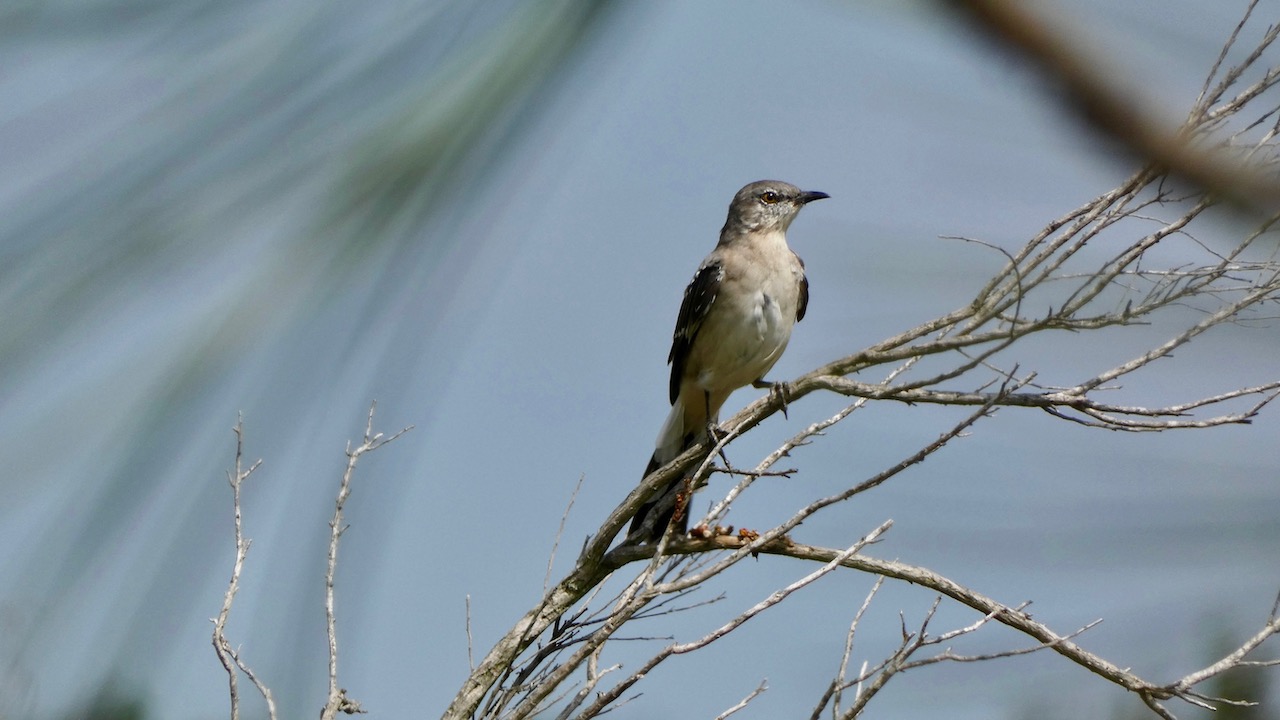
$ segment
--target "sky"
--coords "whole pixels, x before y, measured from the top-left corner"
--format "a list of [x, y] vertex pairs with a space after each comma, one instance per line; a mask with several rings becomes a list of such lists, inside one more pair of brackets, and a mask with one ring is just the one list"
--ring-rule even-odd
[[[210, 718], [226, 713], [226, 680], [208, 638], [230, 572], [232, 425], [243, 414], [247, 454], [264, 462], [244, 491], [245, 533], [254, 540], [228, 631], [275, 693], [284, 717], [316, 712], [324, 693], [323, 559], [344, 450], [377, 400], [377, 430], [414, 429], [359, 464], [337, 582], [343, 685], [371, 711], [396, 718], [441, 712], [468, 671], [467, 624], [479, 655], [571, 567], [575, 547], [635, 485], [667, 409], [665, 359], [682, 288], [714, 242], [732, 193], [749, 181], [772, 177], [832, 195], [804, 210], [788, 235], [809, 270], [811, 306], [773, 376], [793, 377], [966, 303], [1004, 258], [954, 235], [1013, 250], [1050, 221], [1125, 179], [1136, 160], [1082, 122], [1038, 74], [935, 3], [533, 3], [370, 3], [357, 7], [274, 3], [54, 3], [0, 11], [0, 161], [0, 297], [12, 311], [0, 335], [0, 448], [10, 465], [0, 477], [0, 693], [18, 717], [65, 717], [107, 682], [161, 718]], [[1011, 605], [1031, 599], [1036, 617], [1065, 632], [1103, 617], [1082, 642], [1120, 664], [1170, 680], [1200, 666], [1221, 634], [1238, 641], [1261, 624], [1280, 586], [1275, 412], [1245, 426], [1137, 436], [1085, 429], [1042, 414], [1002, 412], [920, 467], [796, 531], [798, 541], [842, 547], [889, 518], [896, 524], [873, 554], [933, 568]], [[662, 667], [618, 717], [713, 717], [768, 679], [748, 717], [807, 715], [839, 659], [848, 623], [874, 579], [849, 573], [825, 579], [706, 653]], [[1042, 9], [1140, 102], [1181, 118], [1244, 3], [1161, 3], [1041, 3]], [[1136, 704], [1055, 656], [929, 669], [894, 680], [872, 710], [882, 717], [1022, 717], [1071, 706], [1075, 717]], [[796, 454], [793, 480], [758, 485], [734, 505], [733, 523], [759, 526], [897, 460], [952, 426], [957, 411], [880, 404]], [[1124, 389], [1154, 402], [1275, 379], [1276, 333], [1265, 325], [1222, 328]], [[1163, 338], [1183, 317], [1121, 337], [1051, 336], [1009, 358], [1059, 384], [1086, 377]], [[646, 632], [688, 640], [812, 569], [764, 557], [723, 578], [724, 606], [685, 614]], [[799, 428], [836, 411], [839, 399], [811, 395], [733, 446], [732, 457], [750, 465]], [[893, 641], [900, 611], [917, 618], [934, 598], [914, 587], [890, 587], [875, 601], [865, 632], [867, 658]], [[1226, 216], [1196, 231], [1208, 243], [1230, 243], [1242, 221]], [[1020, 642], [995, 631], [974, 641], [988, 651]], [[616, 650], [629, 668], [660, 645]], [[973, 613], [945, 605], [939, 621], [967, 625]], [[728, 413], [757, 397], [746, 389], [729, 400]], [[1277, 8], [1261, 4], [1259, 29]]]

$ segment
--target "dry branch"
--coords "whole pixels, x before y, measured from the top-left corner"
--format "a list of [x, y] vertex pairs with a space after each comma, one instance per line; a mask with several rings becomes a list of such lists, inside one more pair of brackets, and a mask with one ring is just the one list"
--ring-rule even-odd
[[336, 498], [334, 514], [329, 524], [330, 531], [325, 579], [325, 610], [328, 645], [328, 695], [320, 716], [322, 720], [334, 720], [338, 713], [353, 714], [366, 712], [357, 701], [347, 696], [347, 690], [338, 685], [338, 650], [334, 593], [338, 551], [341, 537], [347, 529], [343, 519], [344, 506], [351, 493], [351, 483], [357, 465], [361, 457], [397, 439], [410, 430], [412, 426], [405, 427], [390, 437], [384, 437], [382, 433], [375, 433], [372, 428], [376, 405], [374, 401], [368, 411], [362, 443], [353, 449], [349, 441], [345, 452], [347, 461]]
[[232, 648], [225, 634], [226, 626], [235, 597], [238, 592], [240, 579], [251, 541], [242, 534], [241, 492], [244, 482], [261, 464], [261, 460], [256, 461], [247, 468], [243, 468], [243, 418], [239, 416], [233, 430], [236, 436], [235, 467], [228, 475], [228, 481], [232, 490], [233, 504], [235, 557], [230, 581], [218, 616], [213, 620], [214, 626], [212, 641], [218, 657], [228, 675], [231, 720], [239, 720], [240, 702], [237, 669], [245, 674], [263, 697], [271, 720], [277, 717], [273, 695], [270, 690], [242, 659], [238, 650]]

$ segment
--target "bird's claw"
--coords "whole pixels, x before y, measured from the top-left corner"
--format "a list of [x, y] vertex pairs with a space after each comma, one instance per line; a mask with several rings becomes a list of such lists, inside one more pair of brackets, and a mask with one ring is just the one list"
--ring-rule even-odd
[[769, 389], [770, 400], [779, 404], [784, 417], [789, 419], [788, 412], [788, 404], [790, 399], [791, 391], [790, 384], [784, 381], [773, 382], [760, 379], [752, 383], [752, 386], [758, 389]]
[[706, 429], [708, 441], [712, 447], [718, 445], [724, 437], [725, 433], [721, 432], [717, 424], [713, 422], [708, 422]]

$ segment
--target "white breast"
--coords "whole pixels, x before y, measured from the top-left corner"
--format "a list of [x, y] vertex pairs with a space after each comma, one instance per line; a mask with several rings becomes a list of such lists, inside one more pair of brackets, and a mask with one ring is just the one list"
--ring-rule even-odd
[[[708, 321], [701, 334], [707, 340], [700, 349], [698, 384], [707, 391], [736, 389], [759, 379], [773, 367], [787, 345], [794, 322], [797, 288], [789, 288], [780, 288], [782, 299], [760, 287], [753, 292], [734, 294], [721, 294], [717, 301], [727, 301]], [[726, 295], [737, 301], [731, 305]]]

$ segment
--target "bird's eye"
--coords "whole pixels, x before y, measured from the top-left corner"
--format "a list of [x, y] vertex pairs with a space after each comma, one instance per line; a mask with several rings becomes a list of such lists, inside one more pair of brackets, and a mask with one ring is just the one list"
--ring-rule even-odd
[[780, 199], [778, 193], [771, 191], [763, 192], [760, 197], [763, 202], [767, 204], [776, 204]]

